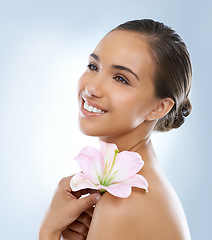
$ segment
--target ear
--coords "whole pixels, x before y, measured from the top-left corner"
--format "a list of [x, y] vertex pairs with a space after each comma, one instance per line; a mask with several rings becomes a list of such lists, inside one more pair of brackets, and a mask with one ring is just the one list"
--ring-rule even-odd
[[172, 108], [174, 104], [175, 103], [173, 99], [169, 98], [165, 98], [167, 99], [159, 99], [159, 101], [157, 101], [157, 104], [155, 108], [148, 114], [148, 116], [147, 114], [145, 119], [151, 121], [149, 120], [154, 120], [159, 119], [165, 116]]

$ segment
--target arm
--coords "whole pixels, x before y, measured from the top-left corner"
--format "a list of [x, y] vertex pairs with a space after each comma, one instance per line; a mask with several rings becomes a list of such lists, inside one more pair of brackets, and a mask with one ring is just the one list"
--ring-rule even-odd
[[[136, 200], [135, 193], [130, 195], [130, 197], [123, 199], [115, 197], [106, 192], [102, 197], [95, 208], [90, 228], [88, 233], [87, 240], [109, 240], [107, 239], [114, 240], [121, 239], [123, 240], [136, 239], [136, 228], [135, 224], [137, 216], [133, 211], [135, 204]], [[140, 194], [145, 195], [141, 189]]]
[[125, 199], [121, 199], [113, 196], [106, 192], [101, 198], [95, 208], [93, 216], [87, 237], [87, 240], [116, 240], [120, 239], [125, 240], [131, 240], [144, 239], [153, 240], [157, 239], [170, 240], [190, 240], [189, 234], [187, 227], [177, 203], [161, 189], [157, 191], [151, 191], [146, 194], [140, 189], [133, 188], [133, 191], [129, 197]]
[[64, 230], [72, 223], [77, 219], [82, 215], [80, 214], [92, 207], [98, 201], [98, 197], [100, 197], [99, 193], [92, 194], [83, 198], [79, 199], [82, 195], [88, 193], [86, 189], [81, 191], [73, 192], [70, 187], [70, 183], [71, 177], [69, 177], [61, 180], [55, 193], [51, 203], [47, 211], [40, 228], [39, 233], [39, 240], [60, 240], [61, 235]]

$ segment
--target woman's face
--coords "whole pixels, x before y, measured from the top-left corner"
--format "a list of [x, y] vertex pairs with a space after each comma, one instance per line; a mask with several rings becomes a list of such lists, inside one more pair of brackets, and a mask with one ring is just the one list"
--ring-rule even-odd
[[114, 136], [127, 133], [133, 130], [144, 122], [147, 116], [152, 110], [156, 100], [154, 93], [154, 89], [152, 77], [153, 69], [153, 63], [145, 37], [138, 33], [120, 30], [115, 30], [107, 35], [103, 38], [89, 57], [89, 63], [87, 69], [78, 82], [78, 94], [80, 110], [79, 113], [79, 125], [82, 132], [87, 135], [94, 136]]

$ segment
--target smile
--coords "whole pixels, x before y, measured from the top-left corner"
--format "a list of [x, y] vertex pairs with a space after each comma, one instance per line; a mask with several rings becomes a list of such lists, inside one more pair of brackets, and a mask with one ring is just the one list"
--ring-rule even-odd
[[105, 115], [108, 111], [103, 107], [95, 102], [89, 99], [82, 97], [81, 113], [84, 117], [88, 118], [87, 117], [91, 118], [89, 117], [96, 117]]
[[105, 111], [101, 111], [103, 110], [97, 108], [90, 105], [86, 102], [84, 102], [84, 106], [83, 104], [84, 109], [90, 112], [97, 113], [105, 113]]

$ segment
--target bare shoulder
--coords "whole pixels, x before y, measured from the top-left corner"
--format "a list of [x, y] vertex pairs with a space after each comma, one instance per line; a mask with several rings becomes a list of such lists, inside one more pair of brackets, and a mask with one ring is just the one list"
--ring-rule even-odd
[[99, 201], [95, 208], [91, 224], [87, 238], [89, 240], [104, 240], [108, 239], [113, 240], [120, 239], [125, 240], [129, 239], [134, 240], [141, 239], [156, 240], [154, 239], [173, 240], [190, 240], [190, 236], [185, 216], [179, 200], [169, 183], [163, 177], [153, 176], [149, 182], [149, 192], [145, 194], [144, 190], [137, 188], [133, 188], [131, 195], [125, 199], [118, 198], [113, 196], [106, 192]]

